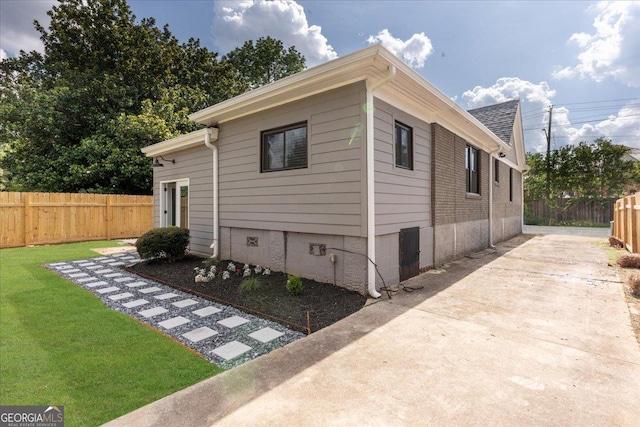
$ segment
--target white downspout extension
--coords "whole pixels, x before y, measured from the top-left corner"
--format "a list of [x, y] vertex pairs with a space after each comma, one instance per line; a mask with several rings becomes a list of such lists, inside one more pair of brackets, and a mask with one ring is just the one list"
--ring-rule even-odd
[[366, 148], [367, 170], [367, 251], [370, 262], [367, 263], [367, 285], [369, 295], [374, 298], [378, 298], [382, 295], [376, 290], [376, 271], [374, 263], [376, 262], [375, 239], [375, 190], [374, 186], [375, 180], [374, 141], [374, 99], [373, 94], [375, 90], [395, 77], [397, 68], [393, 65], [389, 67], [387, 75], [380, 80], [370, 85], [367, 84], [366, 95]]
[[211, 140], [213, 129], [209, 128], [206, 133], [204, 142], [206, 147], [212, 150], [213, 156], [213, 234], [213, 242], [210, 247], [214, 250], [211, 258], [216, 258], [220, 255], [219, 240], [219, 221], [218, 184], [218, 147], [212, 144]]

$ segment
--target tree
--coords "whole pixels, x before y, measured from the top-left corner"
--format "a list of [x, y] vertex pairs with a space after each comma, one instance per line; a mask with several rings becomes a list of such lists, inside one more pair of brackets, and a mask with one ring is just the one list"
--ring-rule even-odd
[[578, 201], [592, 201], [598, 203], [605, 203], [607, 199], [616, 198], [624, 195], [625, 188], [631, 183], [640, 183], [640, 169], [639, 164], [623, 159], [630, 149], [624, 146], [613, 144], [611, 140], [603, 138], [598, 138], [591, 145], [583, 141], [574, 146], [567, 146], [551, 151], [550, 156], [551, 173], [549, 186], [552, 194], [546, 194], [546, 158], [540, 153], [526, 153], [526, 160], [530, 170], [525, 177], [525, 189], [528, 200], [536, 200], [545, 199], [548, 206], [554, 209], [559, 209], [558, 199], [564, 198], [563, 208], [566, 209]]
[[268, 37], [258, 39], [255, 43], [251, 40], [245, 42], [243, 46], [235, 49], [227, 54], [223, 59], [232, 65], [236, 71], [240, 80], [244, 82], [252, 89], [272, 82], [303, 70], [305, 66], [305, 59], [303, 55], [297, 52], [294, 46], [285, 49], [281, 41]]
[[187, 114], [239, 94], [248, 87], [239, 80], [231, 64], [219, 61], [216, 54], [200, 46], [198, 39], [181, 45], [166, 27], [158, 29], [153, 19], [144, 19], [137, 23], [125, 0], [62, 0], [48, 12], [51, 22], [48, 29], [35, 22], [45, 47], [44, 54], [21, 52], [20, 56], [0, 62], [0, 164], [4, 188], [18, 191], [87, 191], [141, 194], [150, 193], [152, 172], [148, 161], [140, 151], [141, 147], [196, 129], [196, 125], [187, 119]]

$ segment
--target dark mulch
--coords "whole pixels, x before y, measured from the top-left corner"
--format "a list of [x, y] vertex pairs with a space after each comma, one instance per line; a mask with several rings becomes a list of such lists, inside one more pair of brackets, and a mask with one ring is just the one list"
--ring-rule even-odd
[[[204, 283], [195, 283], [195, 268], [206, 268], [202, 258], [190, 256], [173, 264], [157, 260], [141, 262], [125, 269], [131, 272], [152, 279], [160, 283], [247, 311], [276, 321], [294, 329], [306, 332], [309, 325], [312, 332], [324, 328], [361, 309], [367, 299], [360, 294], [329, 284], [303, 279], [303, 289], [301, 294], [296, 296], [291, 295], [286, 288], [287, 274], [273, 271], [270, 275], [251, 275], [260, 279], [261, 287], [257, 290], [240, 292], [239, 287], [244, 279], [241, 272], [232, 274], [228, 280], [222, 280], [222, 272], [226, 270], [229, 261], [220, 261], [217, 265], [217, 273], [214, 280]], [[235, 263], [238, 268], [242, 269], [244, 264]], [[307, 324], [307, 311], [310, 319]]]

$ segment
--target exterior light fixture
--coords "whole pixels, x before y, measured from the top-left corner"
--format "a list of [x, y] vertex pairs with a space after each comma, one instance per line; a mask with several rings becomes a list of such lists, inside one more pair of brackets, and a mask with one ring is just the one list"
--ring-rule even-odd
[[[153, 168], [160, 167], [164, 167], [164, 164], [159, 161], [158, 158], [159, 157], [156, 157], [154, 162], [152, 165]], [[173, 164], [175, 164], [175, 159], [168, 159], [170, 160], [164, 159], [161, 155], [159, 158], [166, 162], [170, 162]]]

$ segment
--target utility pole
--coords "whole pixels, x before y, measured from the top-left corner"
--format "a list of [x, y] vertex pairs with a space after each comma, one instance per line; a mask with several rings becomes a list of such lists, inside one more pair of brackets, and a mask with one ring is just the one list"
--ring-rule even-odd
[[553, 105], [549, 105], [549, 112], [548, 125], [547, 129], [542, 129], [545, 131], [547, 143], [546, 162], [546, 189], [547, 197], [549, 198], [551, 197], [550, 182], [551, 165], [550, 160], [551, 131], [552, 113]]

